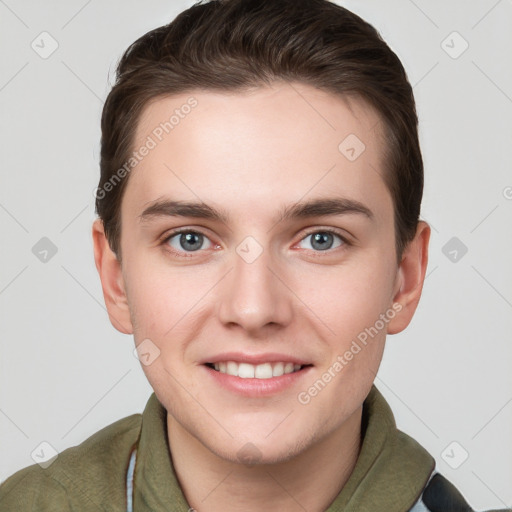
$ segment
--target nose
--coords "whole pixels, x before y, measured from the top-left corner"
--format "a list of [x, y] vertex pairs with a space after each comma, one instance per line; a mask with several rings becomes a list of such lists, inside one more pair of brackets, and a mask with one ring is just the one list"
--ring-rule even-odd
[[253, 335], [261, 334], [270, 327], [276, 328], [285, 326], [289, 324], [293, 315], [292, 300], [293, 295], [285, 282], [285, 276], [283, 276], [268, 250], [264, 249], [260, 255], [253, 261], [244, 257], [242, 252], [233, 254], [233, 268], [223, 280], [219, 291], [218, 316], [222, 323], [226, 325], [237, 325]]

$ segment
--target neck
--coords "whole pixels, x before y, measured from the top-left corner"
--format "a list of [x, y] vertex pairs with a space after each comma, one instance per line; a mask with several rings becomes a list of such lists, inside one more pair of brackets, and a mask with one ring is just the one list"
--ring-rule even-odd
[[361, 422], [362, 406], [339, 428], [310, 446], [292, 459], [272, 464], [261, 464], [248, 466], [219, 457], [203, 445], [168, 414], [167, 420], [169, 444], [171, 448], [174, 469], [184, 495], [190, 506], [198, 512], [226, 512], [243, 510], [249, 512], [265, 510], [323, 512], [329, 507], [349, 479], [357, 460], [361, 445]]

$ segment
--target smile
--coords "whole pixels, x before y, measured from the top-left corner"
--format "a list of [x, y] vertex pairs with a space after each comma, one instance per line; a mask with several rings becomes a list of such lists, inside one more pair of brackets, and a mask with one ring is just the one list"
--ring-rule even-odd
[[207, 363], [207, 366], [221, 373], [244, 379], [269, 379], [296, 372], [301, 370], [306, 365], [295, 364], [292, 362], [269, 362], [255, 365], [248, 363], [238, 363], [234, 361], [222, 361], [214, 363]]

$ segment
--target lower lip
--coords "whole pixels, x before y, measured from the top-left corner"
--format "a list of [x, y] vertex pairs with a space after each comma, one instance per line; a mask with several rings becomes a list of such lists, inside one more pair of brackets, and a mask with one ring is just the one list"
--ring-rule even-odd
[[298, 371], [280, 376], [267, 379], [248, 378], [246, 379], [219, 372], [203, 364], [203, 367], [217, 384], [230, 391], [248, 397], [260, 397], [274, 395], [294, 386], [311, 370], [311, 366], [305, 367]]

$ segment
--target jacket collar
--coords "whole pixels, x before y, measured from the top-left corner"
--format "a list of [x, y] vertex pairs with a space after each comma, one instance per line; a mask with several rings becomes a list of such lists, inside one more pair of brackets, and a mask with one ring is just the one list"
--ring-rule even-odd
[[394, 416], [388, 404], [376, 387], [373, 384], [371, 390], [364, 403], [362, 421], [362, 432], [363, 440], [360, 453], [353, 471], [344, 487], [326, 512], [390, 510], [397, 512], [408, 512], [419, 498], [435, 467], [435, 460], [418, 442], [396, 428]]
[[[371, 390], [364, 402], [362, 421], [362, 444], [359, 456], [353, 471], [345, 486], [326, 512], [389, 510], [400, 512], [407, 512], [419, 498], [435, 466], [435, 462], [431, 455], [415, 440], [397, 429], [393, 413], [381, 393], [373, 384]], [[142, 512], [168, 512], [172, 510], [187, 512], [189, 507], [182, 492], [172, 465], [167, 437], [166, 420], [166, 411], [153, 392], [149, 400], [143, 414], [134, 475], [134, 510]]]
[[[134, 473], [134, 490], [133, 509], [138, 512], [161, 512], [180, 511], [187, 512], [189, 507], [182, 492], [172, 465], [167, 435], [167, 414], [166, 410], [157, 399], [156, 395], [152, 393], [143, 412], [140, 437], [137, 449], [137, 455]], [[172, 509], [168, 507], [174, 505]]]

